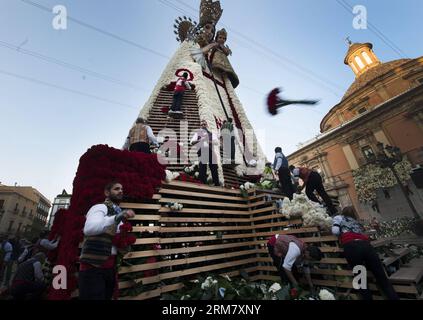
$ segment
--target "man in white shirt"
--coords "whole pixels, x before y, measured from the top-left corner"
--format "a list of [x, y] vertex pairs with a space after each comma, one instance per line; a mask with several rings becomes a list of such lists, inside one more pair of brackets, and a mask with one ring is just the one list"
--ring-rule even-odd
[[119, 232], [119, 227], [123, 221], [134, 217], [135, 213], [131, 210], [122, 210], [119, 205], [123, 198], [123, 185], [117, 182], [112, 182], [106, 185], [105, 190], [106, 201], [102, 204], [98, 204], [92, 207], [87, 214], [83, 232], [85, 236], [80, 259], [79, 286], [80, 300], [109, 300], [112, 298], [116, 283], [116, 262], [117, 248], [111, 244], [115, 234]]
[[203, 184], [207, 184], [207, 163], [210, 169], [214, 185], [216, 186], [220, 186], [218, 171], [217, 158], [216, 154], [214, 151], [215, 146], [219, 145], [219, 140], [216, 134], [212, 133], [208, 130], [208, 125], [206, 121], [202, 119], [201, 124], [201, 128], [196, 132], [191, 140], [191, 145], [197, 146], [199, 161], [199, 179]]
[[290, 235], [279, 235], [277, 234], [269, 239], [267, 244], [269, 252], [280, 274], [282, 281], [288, 280], [294, 287], [298, 287], [298, 283], [295, 274], [298, 274], [298, 269], [303, 271], [311, 291], [313, 294], [314, 290], [311, 278], [309, 264], [312, 261], [320, 261], [322, 258], [322, 253], [318, 247], [306, 245], [302, 240]]

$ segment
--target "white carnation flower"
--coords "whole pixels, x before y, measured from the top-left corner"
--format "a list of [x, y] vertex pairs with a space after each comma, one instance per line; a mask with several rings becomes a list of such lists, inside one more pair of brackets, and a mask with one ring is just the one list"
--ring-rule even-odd
[[268, 291], [274, 293], [275, 293], [281, 290], [282, 289], [279, 283], [274, 283], [269, 289]]
[[327, 290], [326, 289], [322, 289], [319, 293], [319, 298], [322, 300], [336, 300], [333, 294]]

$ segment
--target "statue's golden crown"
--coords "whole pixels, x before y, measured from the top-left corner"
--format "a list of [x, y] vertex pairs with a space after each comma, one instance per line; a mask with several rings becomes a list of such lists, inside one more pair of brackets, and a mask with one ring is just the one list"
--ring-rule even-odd
[[220, 1], [206, 0], [201, 0], [200, 9], [200, 20], [199, 24], [200, 26], [204, 26], [209, 23], [213, 24], [214, 26], [217, 24], [221, 17], [223, 13], [223, 9], [221, 8]]

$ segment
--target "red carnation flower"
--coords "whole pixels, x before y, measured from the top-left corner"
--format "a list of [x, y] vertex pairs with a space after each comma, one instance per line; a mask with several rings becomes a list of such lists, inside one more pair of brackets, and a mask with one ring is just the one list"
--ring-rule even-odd
[[290, 295], [293, 299], [294, 298], [298, 297], [298, 290], [296, 288], [292, 288], [290, 291]]
[[123, 224], [119, 227], [119, 228], [122, 233], [131, 232], [132, 232], [133, 228], [131, 224], [132, 223], [127, 222]]
[[170, 109], [169, 107], [162, 107], [161, 110], [162, 113], [167, 114], [169, 113]]
[[278, 94], [280, 93], [280, 89], [276, 88], [277, 89], [272, 90], [270, 94], [268, 95], [267, 102], [268, 110], [270, 114], [275, 115], [277, 114], [277, 104], [279, 101], [279, 99]]

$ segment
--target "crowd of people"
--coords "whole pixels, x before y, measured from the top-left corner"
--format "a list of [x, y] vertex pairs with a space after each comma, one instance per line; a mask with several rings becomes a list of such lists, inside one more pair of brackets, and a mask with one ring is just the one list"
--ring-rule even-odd
[[60, 238], [52, 240], [48, 240], [48, 232], [44, 231], [39, 236], [34, 238], [30, 241], [26, 239], [21, 239], [17, 237], [1, 236], [0, 261], [0, 291], [2, 295], [11, 295], [15, 300], [32, 299], [40, 299], [45, 293], [50, 281], [47, 257], [48, 252], [57, 248]]

